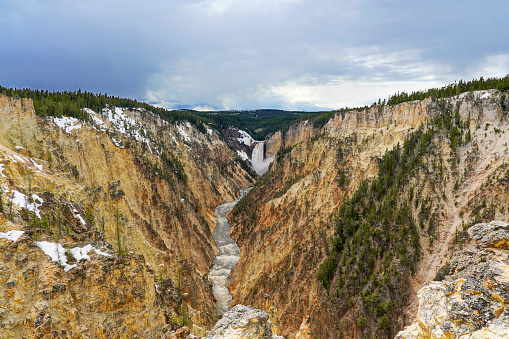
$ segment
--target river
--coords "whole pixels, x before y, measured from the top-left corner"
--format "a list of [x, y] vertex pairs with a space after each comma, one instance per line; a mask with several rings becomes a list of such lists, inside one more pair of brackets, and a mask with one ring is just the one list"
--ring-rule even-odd
[[213, 283], [213, 293], [216, 300], [216, 306], [220, 315], [222, 315], [231, 309], [232, 305], [232, 297], [227, 287], [229, 282], [228, 275], [233, 270], [240, 258], [240, 249], [230, 235], [231, 228], [228, 221], [226, 214], [236, 205], [239, 200], [249, 192], [250, 188], [245, 188], [240, 191], [241, 195], [239, 199], [220, 205], [215, 209], [215, 213], [217, 224], [213, 236], [220, 251], [216, 257], [213, 265], [209, 272], [209, 277]]

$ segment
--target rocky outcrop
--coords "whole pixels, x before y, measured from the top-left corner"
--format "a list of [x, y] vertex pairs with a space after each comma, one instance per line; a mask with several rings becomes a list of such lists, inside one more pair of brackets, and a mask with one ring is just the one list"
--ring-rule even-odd
[[468, 232], [473, 239], [477, 242], [480, 247], [485, 248], [491, 247], [496, 248], [509, 249], [509, 224], [505, 222], [496, 221], [492, 221], [490, 224], [484, 223], [477, 224], [469, 228]]
[[254, 309], [249, 306], [237, 305], [225, 314], [222, 319], [218, 321], [205, 339], [283, 339], [283, 338], [272, 333], [272, 324], [267, 313], [258, 309]]
[[375, 105], [369, 108], [359, 111], [339, 112], [325, 125], [325, 131], [333, 135], [347, 135], [364, 131], [375, 128], [379, 129], [393, 125], [398, 125], [405, 129], [418, 126], [433, 117], [440, 112], [440, 108], [434, 99], [429, 98], [421, 101], [406, 102], [395, 106], [379, 105]]
[[507, 260], [509, 253], [507, 246], [503, 245], [509, 241], [509, 222], [494, 221], [488, 224], [484, 223], [474, 225], [467, 230], [469, 234], [476, 242], [465, 249], [455, 253], [450, 262], [445, 265], [443, 271], [450, 272], [446, 275], [436, 277], [444, 280], [427, 283], [418, 293], [419, 307], [415, 321], [396, 336], [397, 339], [438, 338], [507, 338], [509, 334], [509, 264]]
[[279, 131], [270, 136], [270, 138], [266, 141], [265, 148], [265, 154], [267, 158], [275, 157], [278, 151], [283, 148], [284, 143], [283, 134]]
[[0, 93], [0, 144], [8, 147], [12, 149], [16, 146], [26, 145], [28, 149], [37, 147], [40, 141], [40, 135], [39, 130], [37, 127], [33, 105], [33, 101], [30, 99], [9, 97]]

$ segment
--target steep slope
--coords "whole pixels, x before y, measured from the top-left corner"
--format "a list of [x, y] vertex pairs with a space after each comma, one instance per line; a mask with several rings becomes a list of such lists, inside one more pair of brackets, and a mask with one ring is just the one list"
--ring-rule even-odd
[[[503, 219], [507, 216], [507, 190], [505, 185], [508, 130], [505, 96], [495, 90], [462, 94], [446, 100], [426, 99], [392, 106], [376, 105], [365, 111], [338, 113], [320, 132], [301, 123], [290, 136], [278, 137], [284, 147], [267, 173], [233, 211], [234, 237], [241, 248], [241, 259], [233, 273], [230, 285], [235, 303], [249, 304], [267, 311], [282, 334], [294, 338], [302, 321], [305, 328], [308, 324], [312, 336], [329, 338], [374, 336], [389, 337], [411, 321], [414, 315], [417, 289], [431, 279], [449, 254], [447, 249], [463, 239], [462, 227], [476, 220]], [[500, 196], [493, 200], [494, 191]]]
[[506, 261], [508, 254], [507, 244], [509, 240], [508, 228], [509, 222], [493, 221], [488, 224], [476, 224], [468, 229], [469, 235], [475, 240], [465, 250], [457, 251], [445, 265], [433, 282], [426, 283], [418, 292], [419, 306], [416, 320], [395, 337], [399, 339], [408, 338], [485, 338], [496, 339], [506, 337], [509, 332], [509, 321], [507, 311], [508, 274], [509, 268]]
[[[30, 245], [36, 237], [55, 243], [64, 236], [68, 246], [84, 245], [93, 241], [112, 245], [108, 252], [133, 269], [134, 253], [142, 255], [139, 267], [132, 272], [122, 271], [122, 277], [142, 273], [143, 285], [152, 301], [140, 300], [145, 305], [152, 305], [154, 298], [154, 277], [159, 288], [157, 297], [164, 305], [171, 323], [192, 323], [197, 332], [202, 328], [211, 328], [217, 318], [209, 281], [205, 278], [218, 250], [212, 236], [215, 221], [213, 211], [216, 206], [237, 197], [240, 188], [250, 185], [253, 178], [241, 167], [236, 156], [219, 137], [219, 133], [210, 129], [203, 134], [193, 125], [183, 122], [171, 124], [145, 109], [128, 110], [115, 107], [104, 108], [101, 112], [85, 111], [90, 117], [87, 122], [67, 117], [37, 117], [34, 112], [32, 101], [0, 95], [0, 153], [2, 197], [5, 216], [13, 220], [16, 228], [25, 230], [30, 239], [26, 240]], [[146, 329], [154, 328], [156, 333], [167, 321], [163, 319], [145, 324]], [[14, 199], [15, 192], [24, 193], [28, 200], [24, 203]], [[40, 204], [38, 217], [28, 211], [34, 203]], [[163, 312], [153, 305], [153, 313], [163, 318]], [[63, 272], [61, 278], [64, 284], [69, 280], [69, 273]], [[27, 303], [23, 312], [32, 312], [32, 304]], [[112, 286], [121, 289], [123, 285], [113, 279]], [[61, 312], [58, 307], [50, 307], [47, 312]], [[36, 265], [46, 265], [43, 260], [36, 260]], [[42, 200], [32, 201], [33, 193]], [[86, 325], [92, 332], [93, 322]], [[95, 273], [89, 272], [85, 275], [96, 277]], [[138, 312], [134, 308], [122, 312]], [[144, 261], [148, 272], [144, 275]], [[128, 337], [128, 331], [121, 334]]]

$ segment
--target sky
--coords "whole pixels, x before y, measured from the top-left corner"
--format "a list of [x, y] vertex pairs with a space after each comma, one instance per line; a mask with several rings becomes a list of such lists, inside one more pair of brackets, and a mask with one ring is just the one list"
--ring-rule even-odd
[[504, 76], [509, 73], [509, 0], [461, 1], [359, 0], [75, 0], [0, 0], [0, 86], [53, 90], [84, 90], [140, 100], [170, 109], [229, 110], [267, 108], [316, 111], [368, 105], [398, 92], [440, 87], [460, 79], [469, 80], [480, 77]]

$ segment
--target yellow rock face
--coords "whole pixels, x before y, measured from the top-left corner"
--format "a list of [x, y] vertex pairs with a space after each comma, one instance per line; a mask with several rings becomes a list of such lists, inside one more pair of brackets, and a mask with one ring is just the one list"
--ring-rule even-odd
[[127, 338], [137, 335], [145, 338], [154, 337], [162, 331], [165, 322], [163, 312], [158, 306], [153, 285], [149, 283], [154, 276], [146, 270], [144, 261], [135, 256], [128, 256], [124, 258], [102, 257], [92, 254], [92, 261], [85, 261], [67, 273], [57, 264], [49, 261], [47, 256], [28, 236], [24, 235], [17, 242], [0, 238], [0, 255], [2, 259], [0, 278], [3, 287], [0, 291], [3, 329], [0, 333], [0, 338], [52, 338], [55, 333], [62, 337], [75, 338], [93, 337], [102, 338], [120, 337]]
[[[76, 268], [63, 275], [61, 267], [54, 267], [45, 256], [32, 251], [34, 270], [46, 272], [44, 266], [54, 274], [42, 275], [32, 282], [44, 281], [44, 290], [59, 282], [67, 286], [64, 296], [43, 306], [62, 315], [51, 317], [52, 328], [69, 329], [75, 338], [84, 333], [101, 337], [105, 326], [119, 326], [119, 337], [131, 338], [131, 334], [154, 333], [160, 330], [164, 322], [163, 313], [155, 299], [154, 282], [171, 279], [173, 288], [186, 297], [190, 319], [199, 327], [212, 328], [216, 318], [211, 288], [205, 277], [218, 251], [212, 235], [215, 224], [213, 211], [216, 206], [237, 197], [240, 188], [248, 186], [252, 180], [237, 162], [236, 157], [214, 130], [202, 135], [194, 126], [184, 123], [171, 125], [148, 111], [122, 110], [122, 114], [136, 122], [136, 129], [145, 140], [137, 140], [100, 115], [101, 125], [80, 122], [78, 128], [66, 132], [49, 118], [35, 116], [31, 100], [0, 96], [0, 162], [2, 169], [0, 185], [7, 192], [17, 191], [47, 197], [40, 208], [43, 217], [48, 217], [50, 231], [41, 231], [41, 237], [51, 236], [57, 231], [56, 221], [60, 216], [76, 235], [62, 240], [72, 244], [77, 241], [82, 247], [86, 240], [103, 241], [127, 254], [126, 258], [112, 264], [108, 272], [88, 266], [85, 279], [75, 281], [68, 277]], [[35, 287], [21, 297], [17, 297], [21, 283], [6, 292], [13, 303], [9, 308], [21, 314], [32, 314], [36, 309]], [[20, 229], [27, 228], [30, 220], [25, 209], [14, 204], [12, 208], [14, 224]], [[84, 219], [86, 209], [91, 211], [96, 223], [82, 225], [77, 215]], [[164, 304], [170, 315], [179, 311], [180, 299], [174, 304]], [[29, 322], [47, 324], [50, 320], [38, 319], [35, 313]], [[3, 194], [4, 207], [8, 202], [8, 194]], [[95, 313], [107, 314], [104, 318]]]
[[[326, 242], [334, 232], [334, 214], [364, 179], [370, 179], [378, 173], [377, 159], [393, 148], [397, 143], [401, 145], [406, 135], [441, 112], [438, 103], [434, 98], [392, 106], [375, 106], [360, 112], [337, 113], [321, 130], [314, 129], [311, 124], [302, 123], [292, 127], [286, 135], [273, 137], [272, 144], [293, 148], [278, 162], [274, 162], [266, 175], [251, 192], [244, 206], [240, 203], [232, 215], [233, 236], [241, 248], [241, 258], [236, 269], [232, 272], [230, 286], [235, 304], [250, 305], [268, 311], [267, 304], [277, 309], [273, 322], [278, 324], [279, 334], [294, 338], [299, 332], [303, 317], [309, 316], [309, 328], [315, 337], [339, 337], [341, 332], [346, 337], [357, 338], [363, 335], [363, 329], [357, 325], [340, 327], [340, 323], [355, 324], [360, 316], [358, 308], [348, 312], [338, 311], [316, 278], [316, 271], [326, 256], [325, 250], [332, 244]], [[448, 261], [447, 249], [452, 247], [455, 231], [463, 226], [460, 211], [465, 211], [464, 223], [468, 223], [472, 203], [497, 199], [498, 206], [506, 206], [509, 198], [504, 182], [488, 179], [505, 177], [508, 152], [503, 144], [509, 141], [509, 128], [500, 106], [500, 92], [490, 91], [492, 97], [479, 101], [480, 93], [466, 93], [446, 101], [465, 120], [470, 119], [472, 142], [458, 151], [458, 169], [444, 186], [432, 189], [426, 176], [436, 171], [431, 167], [434, 159], [425, 159], [431, 165], [428, 174], [421, 173], [422, 182], [420, 194], [434, 196], [439, 224], [435, 241], [432, 245], [425, 231], [421, 235], [422, 257], [411, 280], [408, 304], [401, 317], [395, 320], [400, 328], [413, 321], [418, 290], [423, 283], [433, 279], [442, 261]], [[444, 163], [450, 163], [451, 148], [439, 139], [434, 146]], [[494, 213], [503, 220], [508, 214], [507, 208], [497, 208]], [[453, 194], [456, 178], [460, 187], [457, 195]], [[378, 329], [375, 323], [372, 334]], [[491, 126], [497, 126], [498, 133]]]

